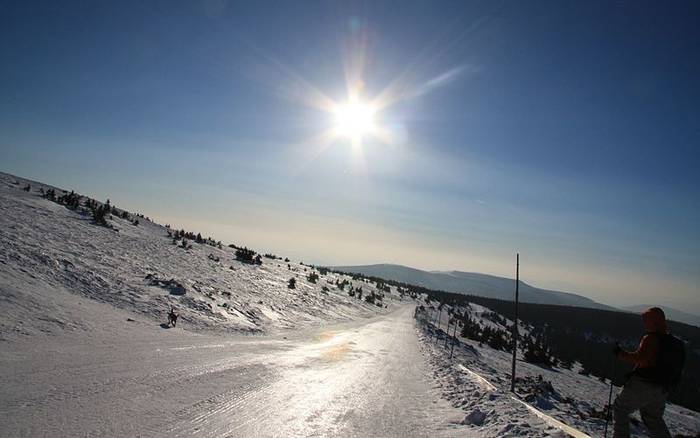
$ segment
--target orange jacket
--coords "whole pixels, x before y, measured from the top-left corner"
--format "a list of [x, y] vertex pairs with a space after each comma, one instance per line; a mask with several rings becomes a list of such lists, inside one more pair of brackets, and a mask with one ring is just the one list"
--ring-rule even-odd
[[634, 365], [636, 369], [653, 368], [656, 364], [660, 346], [660, 337], [654, 334], [663, 334], [667, 333], [667, 326], [665, 316], [661, 310], [657, 308], [653, 308], [646, 311], [642, 314], [642, 318], [645, 330], [647, 334], [643, 336], [636, 351], [632, 352], [622, 351], [619, 354], [620, 359]]
[[626, 362], [633, 364], [637, 368], [650, 368], [656, 365], [657, 355], [658, 355], [660, 339], [656, 336], [647, 334], [643, 336], [636, 351], [632, 352], [622, 351], [619, 354], [620, 359]]

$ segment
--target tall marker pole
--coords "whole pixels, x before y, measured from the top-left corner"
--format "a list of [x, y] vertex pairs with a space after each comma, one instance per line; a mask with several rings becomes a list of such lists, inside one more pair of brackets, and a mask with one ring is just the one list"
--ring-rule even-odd
[[515, 384], [516, 362], [517, 347], [518, 337], [518, 314], [519, 292], [519, 252], [516, 256], [516, 277], [515, 300], [515, 319], [513, 329], [513, 346], [512, 367], [511, 388], [511, 392], [515, 392]]
[[439, 307], [439, 311], [437, 317], [437, 329], [435, 329], [435, 342], [436, 344], [439, 337], [440, 322], [441, 316], [441, 307]]
[[457, 321], [455, 321], [453, 334], [452, 339], [451, 351], [450, 355], [450, 359], [452, 359], [454, 349], [456, 338]]
[[448, 320], [447, 329], [445, 335], [445, 342], [444, 347], [447, 348], [449, 339], [450, 321], [451, 323], [453, 318], [451, 318], [449, 317], [449, 313], [448, 316]]

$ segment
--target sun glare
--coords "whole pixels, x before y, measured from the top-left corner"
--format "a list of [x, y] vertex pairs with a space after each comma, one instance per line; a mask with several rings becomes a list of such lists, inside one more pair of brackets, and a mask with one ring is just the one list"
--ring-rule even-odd
[[357, 139], [374, 130], [374, 117], [376, 112], [371, 105], [355, 100], [353, 100], [346, 103], [338, 105], [334, 108], [335, 124], [335, 129], [337, 134], [343, 136]]

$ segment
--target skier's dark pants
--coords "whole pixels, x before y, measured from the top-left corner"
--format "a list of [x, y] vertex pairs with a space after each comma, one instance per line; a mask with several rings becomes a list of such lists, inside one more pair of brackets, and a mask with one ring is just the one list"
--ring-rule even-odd
[[649, 433], [652, 438], [672, 438], [663, 419], [667, 394], [665, 389], [660, 385], [649, 382], [634, 376], [625, 384], [623, 389], [616, 399], [614, 405], [614, 433], [613, 438], [630, 438], [630, 422], [629, 415], [636, 410], [640, 410], [642, 419]]

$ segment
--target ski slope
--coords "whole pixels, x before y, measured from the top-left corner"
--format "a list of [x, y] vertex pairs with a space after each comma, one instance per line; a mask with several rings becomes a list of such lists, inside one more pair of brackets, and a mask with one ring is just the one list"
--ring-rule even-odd
[[286, 336], [220, 336], [194, 335], [178, 328], [153, 332], [147, 324], [136, 321], [127, 333], [105, 331], [96, 336], [57, 336], [33, 343], [4, 345], [0, 366], [4, 371], [0, 377], [0, 436], [121, 436], [218, 437], [222, 436], [275, 437], [340, 436], [344, 437], [391, 436], [463, 436], [460, 411], [449, 405], [432, 386], [425, 362], [421, 359], [411, 307], [402, 307], [392, 313], [361, 321], [291, 333]]

